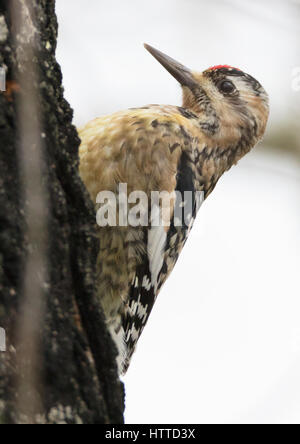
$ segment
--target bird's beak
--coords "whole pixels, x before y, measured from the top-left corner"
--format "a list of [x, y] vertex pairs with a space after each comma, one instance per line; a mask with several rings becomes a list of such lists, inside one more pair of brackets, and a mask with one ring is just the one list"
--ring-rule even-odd
[[145, 43], [144, 46], [164, 67], [182, 86], [186, 86], [190, 88], [196, 85], [196, 83], [190, 70], [181, 64], [165, 54], [151, 46]]

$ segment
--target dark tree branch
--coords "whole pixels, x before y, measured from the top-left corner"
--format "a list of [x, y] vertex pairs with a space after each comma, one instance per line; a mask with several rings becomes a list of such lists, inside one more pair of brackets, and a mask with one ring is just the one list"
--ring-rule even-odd
[[[57, 28], [54, 0], [0, 0], [0, 65], [7, 69], [7, 91], [0, 94], [0, 326], [6, 329], [7, 337], [7, 351], [0, 354], [0, 423], [38, 422], [47, 423], [122, 423], [124, 410], [123, 387], [119, 380], [115, 361], [116, 351], [107, 330], [96, 293], [95, 276], [98, 241], [96, 234], [94, 209], [78, 175], [78, 153], [79, 141], [76, 130], [72, 124], [72, 110], [63, 97], [61, 70], [55, 59]], [[24, 187], [27, 183], [20, 152], [20, 146], [23, 153], [39, 153], [42, 159], [40, 175], [41, 179], [40, 195], [47, 204], [47, 230], [41, 234], [47, 239], [46, 252], [47, 271], [32, 275], [39, 286], [40, 304], [42, 308], [36, 330], [38, 342], [34, 359], [40, 378], [41, 384], [26, 380], [26, 371], [31, 368], [33, 357], [28, 351], [27, 338], [18, 336], [23, 322], [26, 302], [24, 282], [28, 281], [28, 264], [41, 245], [39, 238], [29, 234], [33, 224], [29, 217], [32, 193], [24, 199]], [[21, 11], [32, 31], [30, 38], [24, 38], [9, 9], [12, 4]], [[37, 97], [38, 105], [25, 119], [17, 114], [22, 102], [28, 103], [28, 95]], [[37, 400], [34, 406], [20, 407], [20, 394], [25, 392], [26, 400]], [[21, 81], [31, 68], [34, 73], [31, 86]], [[32, 138], [33, 128], [40, 128], [36, 144]], [[29, 312], [34, 322], [35, 303]], [[33, 46], [34, 55], [29, 56], [28, 44]]]

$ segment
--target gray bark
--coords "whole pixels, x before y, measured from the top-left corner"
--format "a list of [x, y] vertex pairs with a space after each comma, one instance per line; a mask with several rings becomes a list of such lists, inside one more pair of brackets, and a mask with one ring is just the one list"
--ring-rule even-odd
[[[124, 406], [123, 387], [118, 377], [115, 359], [116, 351], [105, 325], [104, 317], [97, 298], [95, 282], [97, 252], [99, 247], [96, 232], [94, 208], [78, 175], [78, 149], [80, 141], [72, 121], [72, 110], [63, 96], [61, 70], [55, 59], [57, 24], [55, 13], [55, 0], [14, 0], [14, 8], [27, 9], [27, 21], [34, 31], [29, 43], [16, 27], [9, 9], [13, 1], [0, 0], [0, 65], [7, 69], [7, 91], [0, 94], [0, 326], [7, 331], [7, 352], [0, 352], [0, 423], [122, 423]], [[44, 206], [48, 211], [43, 216], [47, 229], [37, 220], [29, 218]], [[38, 153], [41, 157], [41, 163], [31, 175], [36, 181], [27, 186], [31, 168]], [[28, 106], [29, 97], [36, 97], [39, 106]], [[35, 70], [30, 87], [27, 80], [30, 72]], [[44, 266], [38, 259], [42, 254], [42, 244], [44, 249]], [[34, 41], [34, 55], [27, 49]], [[27, 111], [26, 121], [19, 113]], [[32, 195], [40, 198], [38, 206]], [[25, 194], [24, 187], [34, 192]], [[30, 331], [30, 340], [23, 334]], [[23, 167], [24, 158], [28, 168]], [[31, 135], [36, 130], [36, 139]], [[30, 347], [36, 341], [36, 348]]]

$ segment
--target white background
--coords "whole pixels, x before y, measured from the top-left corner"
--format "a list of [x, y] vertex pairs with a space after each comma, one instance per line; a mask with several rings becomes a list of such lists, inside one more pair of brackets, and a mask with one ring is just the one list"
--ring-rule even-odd
[[[300, 279], [299, 275], [300, 247], [299, 221], [300, 160], [283, 147], [280, 151], [260, 145], [222, 178], [214, 192], [202, 207], [193, 231], [172, 275], [161, 292], [125, 379], [126, 389], [126, 423], [300, 423]], [[278, 1], [122, 0], [57, 0], [59, 27], [58, 59], [62, 66], [66, 96], [75, 112], [75, 123], [80, 126], [97, 116], [133, 106], [155, 103], [180, 104], [180, 91], [175, 81], [142, 47], [143, 42], [150, 43], [191, 68], [201, 71], [212, 65], [227, 64], [239, 67], [260, 80], [272, 98], [269, 132], [299, 113], [300, 92], [292, 90], [292, 72], [300, 63], [299, 40], [300, 2], [286, 0]]]

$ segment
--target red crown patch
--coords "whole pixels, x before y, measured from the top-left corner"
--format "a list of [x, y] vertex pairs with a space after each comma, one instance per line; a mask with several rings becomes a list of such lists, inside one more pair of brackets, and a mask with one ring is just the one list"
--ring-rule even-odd
[[210, 70], [215, 70], [223, 68], [232, 69], [236, 69], [234, 70], [242, 71], [238, 68], [235, 68], [235, 67], [228, 65], [218, 65], [208, 68]]

